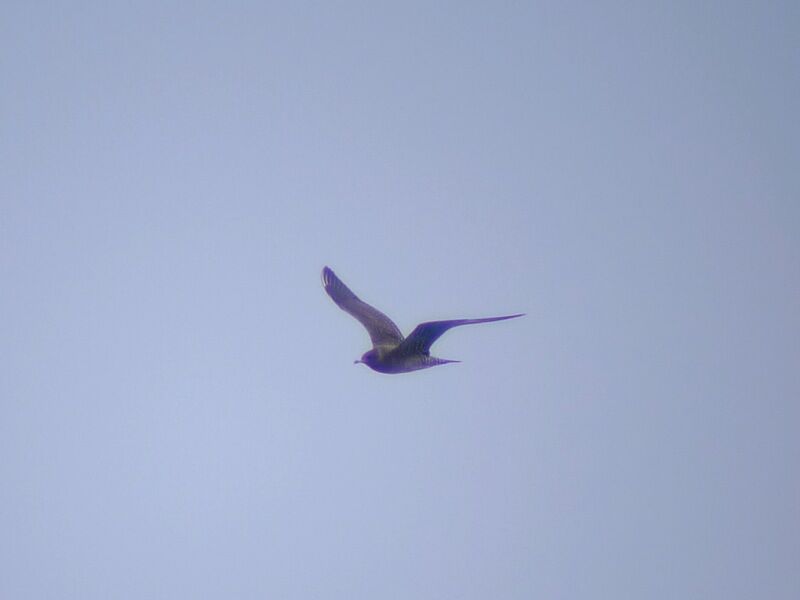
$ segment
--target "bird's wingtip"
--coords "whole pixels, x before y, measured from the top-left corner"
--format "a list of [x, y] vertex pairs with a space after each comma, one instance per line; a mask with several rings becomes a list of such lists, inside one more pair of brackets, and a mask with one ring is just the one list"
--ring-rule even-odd
[[502, 316], [504, 317], [499, 317], [499, 320], [504, 320], [522, 317], [527, 315], [525, 314], [527, 313], [516, 313], [518, 314], [513, 314]]

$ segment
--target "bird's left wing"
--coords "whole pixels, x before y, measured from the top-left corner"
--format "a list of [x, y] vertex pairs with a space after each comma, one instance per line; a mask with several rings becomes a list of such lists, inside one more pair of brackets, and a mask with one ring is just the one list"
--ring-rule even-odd
[[463, 325], [483, 323], [510, 319], [523, 316], [523, 313], [512, 315], [486, 318], [447, 320], [426, 322], [419, 324], [398, 348], [398, 351], [404, 352], [428, 354], [432, 344], [447, 331], [452, 328]]
[[325, 290], [334, 302], [342, 309], [358, 320], [367, 330], [374, 346], [397, 346], [403, 339], [402, 334], [394, 322], [381, 312], [358, 298], [336, 275], [327, 265], [322, 272], [322, 279]]

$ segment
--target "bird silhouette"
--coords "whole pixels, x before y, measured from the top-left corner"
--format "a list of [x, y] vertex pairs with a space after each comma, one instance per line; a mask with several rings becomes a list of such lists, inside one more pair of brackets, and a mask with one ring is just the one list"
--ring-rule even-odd
[[368, 331], [373, 347], [353, 363], [362, 363], [381, 373], [398, 374], [460, 361], [444, 359], [431, 356], [429, 352], [432, 344], [449, 329], [463, 325], [491, 322], [521, 317], [523, 313], [511, 315], [485, 318], [432, 321], [419, 324], [405, 339], [394, 322], [381, 312], [358, 298], [336, 275], [327, 265], [322, 272], [322, 280], [325, 290], [334, 302], [343, 310], [358, 320]]

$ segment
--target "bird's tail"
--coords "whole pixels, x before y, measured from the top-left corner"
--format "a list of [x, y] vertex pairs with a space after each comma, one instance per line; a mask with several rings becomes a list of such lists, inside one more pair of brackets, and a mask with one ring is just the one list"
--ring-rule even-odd
[[457, 360], [447, 359], [437, 358], [439, 357], [426, 356], [425, 358], [426, 366], [433, 366], [450, 363], [459, 363], [463, 361]]

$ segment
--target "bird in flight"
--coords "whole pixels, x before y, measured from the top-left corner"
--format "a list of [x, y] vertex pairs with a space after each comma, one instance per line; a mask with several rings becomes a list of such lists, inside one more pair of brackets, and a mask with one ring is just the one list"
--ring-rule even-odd
[[457, 326], [504, 320], [524, 316], [520, 314], [495, 317], [436, 321], [421, 323], [405, 338], [392, 320], [376, 309], [358, 298], [336, 275], [327, 265], [322, 272], [322, 281], [326, 292], [337, 305], [356, 319], [367, 329], [373, 345], [355, 364], [362, 363], [381, 373], [394, 374], [403, 373], [459, 361], [443, 359], [430, 356], [430, 346], [443, 334], [450, 329]]

